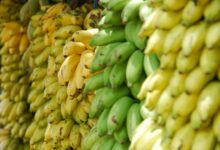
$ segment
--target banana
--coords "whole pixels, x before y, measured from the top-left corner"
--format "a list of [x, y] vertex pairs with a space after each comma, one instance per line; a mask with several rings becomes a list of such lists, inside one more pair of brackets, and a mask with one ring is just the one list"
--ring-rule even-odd
[[204, 129], [197, 132], [193, 141], [192, 148], [191, 146], [192, 150], [203, 149], [214, 149], [216, 141], [215, 135], [214, 134], [211, 128], [206, 128], [208, 129]]
[[52, 99], [44, 104], [44, 114], [47, 116], [53, 111], [57, 108], [58, 108], [59, 104], [57, 99], [55, 98], [57, 97], [53, 97]]
[[115, 140], [112, 136], [107, 135], [102, 137], [103, 143], [102, 141], [99, 147], [104, 149], [107, 150], [112, 150], [113, 146], [114, 146]]
[[129, 21], [134, 19], [138, 17], [139, 13], [139, 10], [140, 6], [143, 2], [143, 0], [130, 0], [125, 6], [122, 11], [121, 15], [123, 23], [127, 23]]
[[[103, 27], [108, 26], [118, 26], [122, 25], [121, 14], [121, 12], [115, 11], [107, 11], [105, 15], [102, 17], [103, 21], [103, 25], [102, 25]], [[99, 23], [100, 25], [101, 20]]]
[[30, 143], [31, 145], [40, 141], [44, 139], [44, 134], [46, 130], [46, 128], [36, 128], [33, 135], [30, 140]]
[[56, 71], [56, 67], [55, 60], [56, 62], [55, 57], [51, 56], [48, 57], [48, 61], [47, 74], [48, 76], [52, 76]]
[[160, 61], [158, 57], [155, 53], [151, 53], [153, 54], [145, 55], [144, 58], [144, 70], [146, 75], [150, 76], [150, 74], [154, 73], [156, 69], [157, 70], [158, 69], [160, 65]]
[[66, 56], [64, 57], [69, 56], [73, 54], [77, 54], [80, 55], [86, 48], [84, 44], [81, 42], [77, 42], [73, 41], [75, 42], [69, 41], [68, 41], [63, 48], [63, 55]]
[[47, 69], [42, 67], [38, 67], [34, 68], [34, 69], [30, 77], [31, 82], [32, 81], [39, 80], [43, 79], [46, 75]]
[[114, 146], [113, 146], [112, 150], [125, 150], [129, 149], [129, 145], [127, 143], [123, 144], [119, 143], [120, 142], [115, 142]]
[[204, 6], [198, 5], [192, 1], [188, 1], [186, 5], [183, 10], [182, 19], [182, 24], [186, 26], [190, 26], [196, 23], [202, 18], [204, 9]]
[[28, 127], [25, 133], [24, 137], [29, 140], [33, 135], [35, 130], [36, 130], [37, 126], [37, 122], [35, 121], [33, 121]]
[[44, 85], [44, 87], [46, 87], [55, 82], [57, 82], [57, 78], [56, 75], [52, 75], [54, 76], [46, 76], [43, 81]]
[[61, 139], [67, 138], [70, 134], [72, 127], [74, 123], [73, 124], [73, 120], [69, 119], [65, 119], [67, 120], [61, 121], [58, 123], [59, 129], [63, 129], [61, 130], [60, 131], [59, 135]]
[[[201, 68], [202, 67], [198, 67], [196, 68], [192, 71], [189, 74], [186, 79], [184, 84], [185, 86], [185, 91], [188, 93], [199, 93], [206, 85], [206, 84], [214, 78], [214, 73], [206, 74], [205, 74]], [[196, 78], [196, 82], [195, 80]]]
[[174, 117], [170, 115], [167, 120], [165, 125], [166, 131], [166, 136], [171, 137], [173, 137], [176, 132], [183, 126], [185, 125], [188, 120], [188, 117], [184, 117], [186, 116], [182, 117], [182, 116], [175, 118]]
[[[74, 96], [77, 92], [76, 83], [75, 79], [76, 79], [73, 75], [68, 83], [66, 91], [67, 89], [67, 95], [70, 96]], [[65, 99], [61, 99], [59, 100], [63, 100]]]
[[104, 71], [104, 78], [103, 76], [104, 80], [104, 85], [106, 86], [110, 85], [110, 80], [109, 80], [111, 72], [113, 68], [111, 67], [106, 67]]
[[28, 109], [28, 104], [24, 101], [22, 101], [15, 104], [17, 105], [16, 108], [15, 112], [17, 116], [20, 116], [25, 113]]
[[65, 85], [65, 83], [69, 81], [73, 75], [78, 63], [80, 59], [80, 56], [74, 54], [69, 56], [65, 59], [65, 60], [61, 66], [59, 71], [58, 74], [58, 81], [61, 85]]
[[216, 114], [213, 121], [212, 128], [213, 131], [215, 135], [219, 142], [220, 137], [220, 134], [218, 128], [218, 127], [220, 123], [220, 114], [219, 110], [217, 114], [216, 112]]
[[89, 12], [86, 16], [84, 20], [84, 21], [83, 25], [85, 29], [89, 29], [98, 28], [98, 23], [101, 17], [101, 14], [102, 10], [98, 8], [96, 9], [94, 9]]
[[66, 25], [68, 26], [64, 26], [62, 27], [58, 30], [54, 32], [53, 38], [55, 39], [59, 38], [64, 39], [70, 36], [74, 33], [79, 30], [81, 30], [81, 27], [76, 25]]
[[129, 141], [127, 131], [127, 127], [126, 126], [122, 126], [118, 131], [114, 132], [114, 139], [118, 142], [122, 144], [124, 144], [128, 142]]
[[209, 49], [205, 48], [202, 52], [201, 56], [200, 57], [200, 63], [201, 69], [202, 69], [204, 73], [208, 74], [212, 73], [211, 74], [215, 72], [217, 72], [218, 67], [220, 66], [220, 62], [218, 61], [220, 58], [219, 59], [220, 55], [220, 50], [217, 48], [213, 49]]
[[171, 29], [168, 33], [164, 42], [163, 49], [163, 53], [166, 54], [172, 52], [178, 52], [181, 48], [181, 44], [182, 42], [187, 28], [184, 26], [180, 24], [178, 25], [177, 25]]
[[129, 109], [133, 103], [133, 99], [129, 98], [131, 97], [123, 97], [119, 99], [119, 100], [115, 102], [110, 110], [107, 121], [108, 133], [111, 134], [115, 131], [119, 129], [121, 126], [122, 128], [122, 126], [126, 119], [127, 113]]
[[164, 30], [158, 29], [156, 29], [152, 34], [149, 39], [148, 42], [148, 43], [144, 51], [146, 53], [144, 54], [149, 54], [153, 52], [159, 55], [162, 53], [164, 43], [168, 32]]
[[178, 2], [174, 0], [164, 0], [163, 3], [163, 8], [167, 10], [169, 10], [176, 11], [181, 9], [185, 6], [188, 1], [186, 0], [182, 0]]
[[29, 42], [29, 40], [26, 34], [23, 34], [20, 41], [19, 46], [19, 51], [20, 53], [24, 53], [24, 51], [28, 48]]
[[139, 92], [141, 89], [142, 84], [144, 81], [146, 77], [143, 73], [141, 77], [139, 78], [141, 79], [137, 79], [139, 80], [135, 82], [130, 88], [131, 93], [134, 98], [138, 99], [138, 97], [137, 97], [139, 93]]
[[219, 35], [220, 29], [220, 23], [218, 22], [213, 24], [208, 28], [208, 29], [206, 37], [205, 42], [206, 47], [210, 49], [219, 47], [220, 45], [220, 39]]
[[173, 138], [171, 145], [171, 149], [178, 150], [176, 149], [180, 149], [180, 148], [185, 150], [190, 149], [193, 143], [194, 138], [196, 133], [193, 129], [190, 124], [187, 124], [185, 125], [177, 131]]
[[86, 84], [84, 89], [83, 92], [84, 93], [86, 94], [87, 93], [91, 91], [97, 90], [98, 89], [104, 87], [104, 73], [101, 73], [97, 74], [90, 78]]
[[151, 92], [147, 92], [146, 95], [147, 95], [145, 100], [145, 104], [144, 104], [147, 108], [151, 110], [156, 107], [157, 104], [162, 93], [162, 91], [160, 90], [154, 90]]
[[140, 4], [139, 13], [139, 17], [142, 22], [145, 22], [153, 11], [153, 8], [149, 6], [147, 2], [143, 2], [141, 6]]
[[145, 148], [149, 149], [153, 149], [152, 148], [154, 144], [157, 140], [158, 139], [160, 138], [163, 132], [163, 128], [161, 128], [156, 126], [154, 127], [150, 127], [149, 129], [145, 129], [144, 131], [144, 135], [140, 138], [135, 147], [135, 149], [137, 149], [144, 150]]
[[78, 107], [77, 103], [78, 105], [78, 101], [75, 99], [73, 99], [69, 96], [68, 96], [65, 102], [65, 110], [68, 115], [73, 115], [71, 114], [75, 111], [73, 110], [77, 108], [75, 107]]
[[48, 47], [44, 49], [42, 53], [39, 54], [35, 59], [35, 63], [38, 67], [39, 66], [47, 62], [48, 57], [51, 51], [50, 47]]
[[162, 11], [160, 8], [155, 8], [155, 10], [151, 13], [143, 24], [139, 33], [138, 32], [138, 37], [139, 35], [142, 39], [143, 38], [147, 36], [150, 36], [156, 29], [156, 23], [159, 16], [161, 15]]
[[35, 113], [34, 118], [34, 120], [38, 121], [45, 117], [44, 110], [44, 106], [40, 106]]
[[43, 39], [39, 41], [37, 41], [37, 42], [32, 44], [29, 46], [29, 50], [32, 56], [36, 56], [42, 52], [46, 47], [46, 45], [44, 45], [44, 43]]
[[196, 0], [193, 2], [197, 5], [202, 5], [203, 6], [209, 3], [211, 1], [209, 0]]
[[127, 62], [123, 62], [121, 63], [115, 64], [112, 69], [109, 77], [109, 80], [112, 88], [116, 88], [122, 85], [126, 80], [126, 68]]
[[17, 123], [15, 123], [15, 124], [11, 130], [11, 136], [16, 137], [14, 136], [18, 135], [19, 131], [21, 127], [21, 124]]
[[65, 11], [70, 10], [70, 9], [69, 5], [68, 5], [64, 3], [58, 3], [52, 6], [46, 10], [46, 14], [44, 15], [42, 19], [44, 19], [44, 20], [48, 18], [50, 18], [57, 15], [59, 13], [64, 11], [65, 13]]
[[194, 129], [199, 129], [206, 128], [210, 126], [212, 120], [211, 119], [210, 117], [209, 119], [204, 121], [200, 119], [202, 118], [200, 116], [197, 109], [195, 109], [192, 113], [190, 117], [190, 123]]
[[214, 0], [210, 2], [206, 7], [204, 11], [204, 16], [206, 21], [208, 22], [212, 22], [219, 21], [220, 19], [219, 14], [220, 16], [220, 8], [219, 10], [220, 2], [218, 0]]
[[65, 13], [63, 12], [61, 13], [59, 13], [57, 17], [57, 19], [61, 22], [63, 26], [70, 25], [77, 25], [81, 26], [83, 23], [83, 17], [79, 15], [80, 16], [78, 16], [74, 14], [69, 13], [71, 12], [67, 13], [65, 11]]
[[77, 31], [72, 35], [71, 40], [75, 42], [81, 42], [85, 45], [87, 49], [90, 49], [92, 50], [96, 47], [91, 47], [89, 44], [90, 40], [94, 37], [93, 36], [97, 34], [99, 30], [96, 28], [92, 29], [84, 30], [82, 30]]
[[201, 50], [204, 44], [205, 40], [205, 38], [207, 30], [207, 24], [205, 22], [201, 22], [197, 24], [192, 26], [187, 30], [182, 43], [182, 49], [184, 56], [188, 56]]
[[81, 140], [80, 131], [79, 132], [80, 126], [76, 124], [74, 124], [71, 129], [69, 139], [70, 137], [71, 143], [71, 147], [76, 148], [79, 146]]
[[127, 4], [129, 1], [130, 0], [112, 0], [108, 2], [108, 4], [107, 8], [114, 11], [119, 11], [123, 9]]
[[183, 93], [178, 97], [174, 103], [172, 113], [173, 117], [177, 117], [180, 116], [185, 117], [190, 115], [191, 113], [196, 107], [198, 99], [198, 95], [196, 94], [188, 94], [185, 92]]
[[102, 104], [105, 108], [109, 108], [120, 98], [124, 96], [125, 96], [129, 95], [129, 91], [127, 87], [125, 86], [121, 86], [121, 87], [113, 89], [108, 87], [105, 89], [103, 94], [100, 100], [100, 104]]
[[26, 130], [30, 123], [28, 122], [24, 123], [23, 123], [20, 128], [18, 133], [18, 137], [23, 138], [24, 134], [25, 134]]
[[176, 60], [178, 53], [169, 53], [167, 54], [162, 54], [160, 58], [160, 68], [163, 69], [175, 69], [176, 65]]
[[132, 53], [136, 50], [135, 45], [130, 42], [125, 42], [121, 44], [114, 48], [113, 52], [110, 57], [111, 57], [110, 60], [109, 65], [111, 66], [117, 63], [121, 63], [127, 60]]
[[210, 118], [216, 113], [220, 104], [219, 103], [219, 94], [218, 92], [220, 88], [220, 82], [211, 82], [203, 89], [199, 97], [199, 100], [197, 106], [197, 110], [202, 121], [208, 120]]
[[97, 131], [99, 136], [103, 136], [103, 135], [107, 134], [108, 129], [107, 126], [107, 120], [109, 113], [110, 110], [108, 109], [104, 109], [101, 114], [97, 122], [97, 126], [96, 124], [97, 128]]
[[132, 105], [129, 110], [127, 114], [126, 123], [127, 133], [130, 140], [131, 141], [132, 141], [132, 137], [133, 138], [136, 127], [141, 123], [142, 119], [140, 112], [140, 107], [141, 105], [136, 103]]
[[184, 83], [186, 78], [188, 74], [186, 73], [182, 73], [178, 71], [175, 71], [172, 78], [171, 79], [169, 85], [170, 92], [172, 96], [176, 97], [178, 96], [185, 90], [184, 85], [185, 84], [178, 84], [180, 83]]
[[47, 118], [47, 122], [50, 124], [55, 124], [59, 123], [62, 119], [62, 116], [60, 110], [55, 110], [53, 111], [49, 114]]
[[112, 28], [107, 28], [100, 31], [94, 36], [93, 37], [90, 41], [89, 44], [92, 46], [99, 46], [106, 45], [110, 43], [117, 42], [121, 42], [125, 40], [125, 33], [124, 28], [120, 27], [110, 27]]
[[151, 80], [151, 79], [153, 76], [153, 74], [150, 75], [144, 80], [142, 84], [139, 92], [137, 96], [137, 97], [139, 100], [143, 100], [146, 96], [148, 89], [148, 84]]
[[86, 136], [87, 137], [83, 138], [82, 143], [82, 148], [86, 150], [90, 149], [99, 138], [98, 131], [97, 132], [97, 128], [95, 125], [91, 130]]
[[[51, 47], [51, 51], [50, 55], [53, 56], [57, 57], [57, 56], [61, 55], [61, 54], [63, 50], [63, 45], [54, 46], [56, 45], [54, 44], [55, 45]], [[58, 41], [57, 39], [56, 41]]]

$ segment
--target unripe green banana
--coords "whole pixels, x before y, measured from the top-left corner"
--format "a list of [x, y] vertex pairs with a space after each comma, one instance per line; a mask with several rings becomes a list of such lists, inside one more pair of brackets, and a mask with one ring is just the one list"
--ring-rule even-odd
[[87, 136], [83, 139], [82, 144], [82, 149], [85, 150], [89, 150], [100, 137], [99, 137], [97, 129], [97, 126], [94, 126], [88, 134], [89, 135], [85, 135]]
[[138, 17], [139, 13], [139, 8], [140, 6], [143, 2], [143, 0], [130, 0], [125, 6], [122, 11], [121, 17], [122, 15], [122, 21], [125, 23]]
[[117, 63], [120, 63], [126, 61], [135, 50], [136, 50], [135, 45], [130, 42], [125, 42], [119, 45], [115, 48], [114, 47], [114, 52], [112, 53], [110, 57], [111, 57], [110, 62], [110, 63], [108, 64], [113, 65]]
[[108, 109], [104, 109], [101, 114], [97, 122], [97, 131], [99, 136], [103, 136], [103, 135], [107, 134], [108, 129], [107, 128], [107, 121], [108, 115], [110, 110]]
[[213, 49], [209, 49], [205, 48], [202, 52], [202, 53], [200, 57], [200, 63], [201, 69], [202, 69], [204, 73], [208, 74], [212, 73], [217, 72], [217, 70], [220, 65], [220, 49], [218, 48]]
[[149, 6], [147, 2], [145, 0], [145, 3], [144, 1], [142, 5], [140, 5], [139, 12], [139, 17], [142, 22], [145, 22], [153, 11], [153, 8]]
[[125, 40], [125, 35], [124, 28], [120, 27], [110, 27], [112, 28], [107, 28], [102, 30], [98, 33], [91, 39], [90, 44], [92, 46], [99, 46], [106, 45], [110, 43], [117, 42], [121, 42]]
[[144, 71], [144, 66], [143, 68], [144, 62], [144, 56], [143, 52], [142, 52], [138, 50], [134, 52], [130, 57], [128, 61], [128, 63], [126, 69], [126, 74], [127, 84], [129, 87], [133, 85], [137, 80], [138, 82], [138, 78], [139, 80]]
[[106, 67], [104, 71], [104, 84], [105, 86], [109, 86], [110, 84], [110, 79], [109, 81], [111, 70], [112, 72], [113, 67], [109, 67], [111, 66], [107, 67]]
[[89, 113], [89, 115], [92, 119], [93, 118], [99, 115], [104, 109], [103, 104], [102, 106], [101, 100], [102, 96], [106, 93], [104, 93], [106, 89], [106, 87], [99, 89], [95, 92], [95, 96], [93, 100], [91, 105], [91, 109]]
[[207, 23], [203, 22], [201, 22], [197, 24], [192, 26], [187, 30], [182, 43], [182, 49], [184, 56], [188, 56], [201, 50], [204, 44], [205, 40], [205, 38], [207, 30]]
[[107, 11], [103, 18], [104, 18], [104, 25], [105, 25], [109, 26], [107, 25], [116, 26], [122, 25], [121, 14], [121, 12], [115, 11]]
[[142, 119], [140, 112], [141, 106], [140, 104], [136, 103], [132, 105], [129, 110], [127, 114], [126, 122], [127, 132], [128, 136], [130, 140], [131, 141], [134, 134], [134, 132], [137, 126], [141, 123]]
[[135, 82], [130, 88], [131, 93], [134, 98], [138, 99], [138, 96], [139, 92], [141, 89], [142, 84], [146, 78], [146, 77], [143, 73], [142, 76], [138, 79], [139, 80]]
[[129, 1], [130, 0], [110, 0], [108, 4], [107, 8], [114, 11], [120, 11], [121, 10], [126, 6]]
[[107, 136], [102, 137], [103, 141], [100, 145], [101, 150], [102, 148], [106, 150], [112, 150], [113, 147], [115, 142], [115, 139], [111, 136], [105, 135]]
[[144, 68], [145, 74], [149, 76], [151, 74], [155, 72], [156, 69], [157, 71], [158, 67], [159, 69], [160, 63], [158, 56], [154, 53], [147, 55], [144, 56]]
[[127, 62], [121, 62], [123, 63], [118, 63], [114, 65], [111, 71], [109, 78], [110, 83], [112, 88], [117, 88], [121, 86], [126, 80], [126, 68]]
[[122, 144], [118, 142], [115, 142], [114, 146], [113, 146], [112, 150], [128, 150], [129, 148], [129, 144], [128, 143]]
[[198, 67], [196, 68], [192, 71], [189, 74], [186, 79], [184, 85], [185, 83], [185, 91], [188, 93], [198, 93], [205, 87], [207, 83], [213, 79], [215, 75], [214, 73], [207, 74], [200, 68], [202, 67]]
[[89, 79], [85, 86], [85, 87], [83, 91], [84, 94], [88, 93], [88, 92], [96, 90], [100, 88], [104, 87], [104, 72], [103, 72], [101, 73], [100, 73], [96, 75], [95, 75]]
[[110, 110], [108, 117], [107, 125], [108, 129], [108, 133], [111, 134], [122, 127], [123, 124], [126, 120], [127, 113], [132, 104], [133, 104], [134, 100], [129, 97], [125, 97], [127, 96], [121, 98], [117, 101], [116, 101]]
[[211, 48], [216, 48], [220, 46], [220, 35], [219, 37], [220, 31], [220, 22], [218, 22], [213, 24], [212, 24], [208, 29], [205, 41], [206, 47], [210, 49], [210, 48], [213, 49]]
[[102, 95], [100, 100], [100, 104], [104, 106], [105, 108], [109, 108], [120, 98], [124, 96], [125, 96], [129, 95], [130, 91], [129, 90], [126, 86], [121, 86], [121, 87], [113, 89], [109, 87], [106, 87], [103, 94]]
[[122, 144], [124, 144], [128, 142], [129, 140], [127, 131], [127, 127], [126, 126], [122, 126], [120, 129], [114, 132], [114, 139], [118, 142]]
[[192, 25], [199, 21], [202, 18], [203, 14], [204, 6], [198, 5], [192, 1], [188, 1], [186, 5], [183, 10], [182, 17], [182, 24], [188, 26]]
[[104, 142], [103, 137], [100, 138], [96, 141], [95, 142], [90, 149], [93, 150], [98, 150], [102, 147], [100, 147], [103, 142]]
[[185, 34], [187, 28], [184, 26], [180, 24], [181, 25], [177, 25], [171, 29], [168, 33], [164, 43], [163, 49], [163, 53], [168, 54], [166, 53], [172, 52], [176, 52], [180, 50], [181, 48], [181, 44]]
[[220, 2], [217, 0], [212, 0], [206, 7], [204, 12], [204, 16], [206, 21], [211, 22], [219, 21], [220, 19]]

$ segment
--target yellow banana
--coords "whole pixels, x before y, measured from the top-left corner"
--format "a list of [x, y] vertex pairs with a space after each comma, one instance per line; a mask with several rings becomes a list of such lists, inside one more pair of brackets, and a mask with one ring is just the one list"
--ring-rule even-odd
[[81, 27], [76, 25], [67, 25], [69, 26], [64, 26], [59, 29], [60, 30], [55, 31], [53, 37], [54, 39], [61, 38], [65, 39], [66, 38], [70, 36], [75, 32], [81, 29]]
[[55, 82], [49, 85], [49, 86], [44, 89], [44, 98], [48, 98], [56, 94], [57, 92], [61, 87], [58, 82]]
[[220, 22], [218, 22], [213, 24], [212, 24], [208, 29], [205, 41], [206, 47], [212, 49], [212, 48], [216, 48], [220, 46], [220, 35], [219, 37], [220, 31]]
[[76, 84], [75, 78], [76, 79], [73, 75], [68, 83], [67, 88], [67, 95], [70, 96], [74, 96], [77, 91]]
[[70, 134], [73, 124], [74, 123], [72, 119], [67, 119], [62, 121], [61, 120], [58, 124], [60, 133], [59, 131], [59, 135], [61, 139], [67, 138]]
[[92, 49], [93, 51], [95, 47], [91, 47], [89, 44], [89, 42], [95, 34], [97, 34], [99, 30], [96, 28], [93, 29], [83, 30], [76, 31], [72, 36], [71, 39], [76, 42], [81, 42], [85, 45], [87, 49]]
[[56, 69], [55, 58], [54, 56], [49, 56], [48, 59], [48, 64], [47, 71], [47, 75], [51, 76], [55, 74]]
[[41, 64], [47, 63], [47, 60], [51, 50], [50, 47], [48, 47], [44, 49], [42, 53], [39, 54], [35, 59], [35, 64], [38, 66], [43, 65]]
[[70, 9], [69, 5], [68, 5], [64, 3], [58, 3], [54, 5], [47, 9], [46, 13], [43, 17], [42, 19], [44, 19], [44, 20], [55, 16], [61, 12], [63, 12], [64, 10], [64, 12]]
[[24, 51], [28, 48], [29, 42], [29, 40], [26, 34], [23, 34], [20, 41], [19, 46], [19, 51], [20, 53], [24, 53]]
[[205, 22], [201, 22], [197, 24], [192, 26], [187, 30], [182, 43], [182, 49], [184, 56], [188, 56], [195, 52], [197, 52], [201, 50], [204, 44], [205, 40], [205, 38], [207, 30], [207, 24]]
[[220, 19], [220, 7], [219, 9], [220, 5], [220, 2], [217, 0], [212, 0], [206, 7], [204, 11], [204, 16], [206, 21], [211, 22], [219, 21]]
[[154, 90], [151, 92], [147, 92], [146, 96], [147, 94], [147, 96], [145, 100], [145, 106], [149, 109], [151, 110], [154, 109], [157, 104], [158, 101], [161, 95], [162, 91], [160, 90]]
[[191, 94], [195, 93], [199, 93], [206, 85], [206, 84], [214, 78], [215, 73], [212, 73], [208, 74], [204, 73], [202, 69], [200, 68], [202, 67], [198, 67], [196, 68], [192, 71], [189, 74], [186, 79], [184, 85], [185, 83], [185, 90], [187, 93], [191, 93]]
[[79, 106], [77, 105], [78, 103], [77, 99], [73, 98], [69, 96], [68, 96], [65, 102], [65, 110], [68, 115], [72, 115], [74, 111], [76, 108], [77, 107]]
[[179, 10], [183, 8], [187, 2], [187, 0], [181, 0], [178, 2], [174, 0], [164, 0], [163, 3], [163, 8], [167, 9], [168, 10], [173, 10], [174, 11]]
[[180, 25], [175, 26], [174, 28], [169, 31], [164, 42], [163, 51], [163, 53], [168, 54], [166, 53], [172, 52], [176, 52], [180, 50], [181, 48], [181, 44], [186, 31], [186, 27], [184, 27], [184, 26], [180, 24]]
[[73, 14], [69, 13], [60, 13], [57, 17], [58, 21], [59, 19], [60, 21], [61, 22], [63, 26], [70, 25], [77, 25], [81, 26], [83, 23], [83, 18], [78, 12], [78, 15]]
[[65, 56], [69, 56], [73, 54], [77, 54], [80, 55], [86, 48], [84, 44], [82, 42], [68, 41], [63, 48], [63, 55]]
[[58, 80], [61, 85], [65, 85], [67, 81], [68, 82], [69, 82], [74, 73], [75, 70], [80, 59], [80, 56], [78, 55], [73, 54], [73, 55], [68, 56], [65, 60], [61, 66], [61, 67], [58, 73]]
[[149, 39], [148, 42], [148, 43], [144, 51], [146, 53], [144, 54], [148, 54], [153, 52], [160, 55], [162, 52], [163, 47], [165, 39], [166, 39], [167, 31], [159, 29], [156, 29], [152, 34]]
[[34, 69], [30, 77], [30, 79], [31, 81], [43, 79], [46, 75], [47, 71], [47, 68], [39, 67], [38, 67]]
[[167, 54], [162, 54], [160, 58], [160, 68], [163, 69], [175, 69], [176, 65], [176, 60], [178, 53], [169, 53]]
[[67, 96], [67, 87], [65, 86], [61, 86], [59, 90], [57, 92], [55, 97], [58, 103], [59, 104], [60, 104], [66, 100]]
[[195, 136], [195, 132], [191, 126], [190, 124], [187, 124], [185, 125], [176, 132], [176, 134], [175, 134], [171, 144], [171, 149], [176, 150], [180, 149], [181, 148], [182, 150], [186, 150], [190, 149], [193, 143], [193, 140]]
[[188, 1], [186, 5], [183, 10], [182, 19], [182, 24], [187, 25], [185, 26], [190, 26], [194, 24], [200, 20], [202, 18], [203, 14], [204, 6], [198, 5], [192, 1]]
[[211, 119], [210, 117], [209, 119], [204, 121], [200, 119], [202, 118], [200, 116], [197, 109], [195, 109], [192, 113], [190, 117], [190, 123], [194, 129], [199, 129], [206, 128], [210, 126], [212, 120]]
[[35, 121], [33, 121], [29, 126], [26, 131], [25, 134], [25, 138], [28, 140], [33, 136], [34, 132], [37, 127], [37, 122]]
[[80, 131], [80, 126], [76, 124], [74, 125], [73, 125], [71, 130], [69, 138], [71, 142], [71, 147], [76, 148], [80, 145], [81, 138]]
[[205, 149], [214, 149], [215, 143], [216, 143], [216, 139], [214, 134], [211, 128], [205, 128], [207, 129], [200, 130], [197, 132], [193, 141], [192, 147], [191, 148], [192, 150]]
[[212, 128], [214, 133], [218, 140], [220, 139], [220, 133], [219, 129], [220, 121], [220, 113], [219, 110], [217, 114], [216, 112], [216, 114], [213, 121]]

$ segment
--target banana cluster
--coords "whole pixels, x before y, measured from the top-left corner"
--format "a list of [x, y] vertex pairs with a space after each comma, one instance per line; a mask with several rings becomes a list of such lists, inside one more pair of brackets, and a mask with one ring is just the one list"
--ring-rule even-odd
[[[1, 33], [1, 39], [2, 47], [0, 51], [1, 59], [0, 82], [1, 82], [0, 111], [0, 123], [2, 127], [0, 133], [1, 142], [0, 143], [0, 149], [9, 149], [13, 150], [18, 149], [28, 149], [29, 147], [27, 142], [22, 140], [25, 134], [27, 128], [31, 122], [33, 115], [29, 111], [29, 106], [27, 102], [28, 91], [30, 87], [29, 76], [28, 72], [23, 66], [23, 59], [22, 61], [23, 54], [26, 50], [28, 46], [29, 42], [26, 38], [26, 33], [25, 29], [19, 23], [15, 22], [8, 22], [5, 23]], [[25, 42], [23, 41], [25, 37]]]
[[[220, 140], [218, 127], [220, 122], [219, 115], [220, 96], [219, 92], [220, 88], [220, 80], [219, 76], [220, 64], [220, 40], [219, 36], [220, 22], [220, 1], [216, 0], [198, 0], [194, 1], [188, 0], [175, 1], [171, 0], [164, 0], [162, 1], [152, 1], [146, 4], [143, 8], [147, 12], [143, 18], [144, 23], [139, 32], [139, 36], [149, 38], [144, 52], [149, 59], [156, 54], [160, 60], [160, 68], [151, 71], [147, 69], [149, 73], [147, 78], [144, 82], [138, 95], [138, 99], [145, 99], [144, 105], [141, 109], [142, 116], [146, 119], [137, 127], [130, 148], [132, 150], [142, 150], [146, 149], [159, 150], [175, 150], [184, 149], [188, 150], [207, 149], [218, 149]], [[141, 10], [139, 14], [145, 14]]]

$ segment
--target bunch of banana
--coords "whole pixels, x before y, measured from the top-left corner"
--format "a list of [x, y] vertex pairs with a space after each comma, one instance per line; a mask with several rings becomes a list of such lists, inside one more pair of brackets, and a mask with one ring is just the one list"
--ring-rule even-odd
[[[149, 12], [153, 9], [145, 19], [143, 19], [144, 22], [139, 32], [139, 36], [149, 38], [148, 42], [145, 49], [145, 57], [151, 57], [155, 53], [159, 56], [160, 62], [160, 68], [152, 71], [145, 69], [149, 73], [149, 77], [145, 80], [138, 95], [139, 99], [146, 99], [141, 109], [141, 114], [145, 119], [136, 129], [129, 149], [134, 150], [150, 149], [157, 150], [166, 150], [190, 149], [194, 150], [201, 149], [218, 149], [219, 135], [217, 128], [219, 124], [220, 90], [220, 81], [218, 75], [218, 71], [220, 67], [220, 44], [219, 32], [220, 26], [219, 22], [220, 8], [220, 2], [216, 0], [209, 1], [209, 0], [202, 1], [198, 0], [194, 1], [188, 0], [175, 1], [171, 0], [165, 0], [161, 1], [155, 1], [154, 5], [150, 2], [145, 9], [149, 8]], [[154, 59], [145, 59], [147, 61]]]

